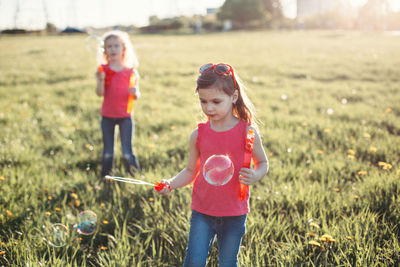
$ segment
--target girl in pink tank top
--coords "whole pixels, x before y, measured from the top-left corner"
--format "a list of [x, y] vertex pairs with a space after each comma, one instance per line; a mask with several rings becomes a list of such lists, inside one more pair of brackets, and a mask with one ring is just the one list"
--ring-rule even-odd
[[101, 177], [111, 174], [113, 165], [114, 151], [114, 142], [115, 126], [119, 127], [123, 158], [125, 164], [126, 170], [130, 175], [134, 176], [136, 172], [140, 171], [140, 167], [137, 159], [132, 147], [132, 143], [134, 132], [134, 122], [132, 115], [133, 101], [140, 97], [138, 82], [139, 75], [137, 71], [138, 61], [128, 34], [121, 31], [111, 31], [105, 33], [103, 37], [104, 45], [104, 51], [98, 53], [101, 57], [97, 60], [102, 63], [98, 68], [96, 73], [97, 81], [96, 92], [98, 96], [102, 96], [103, 100], [101, 112], [102, 117], [101, 124], [103, 144], [103, 151]]
[[[246, 216], [249, 211], [249, 192], [245, 195], [244, 200], [238, 199], [240, 185], [251, 185], [259, 181], [268, 172], [268, 161], [254, 121], [253, 105], [245, 94], [244, 88], [232, 67], [225, 63], [215, 64], [210, 63], [202, 66], [197, 81], [197, 91], [203, 112], [208, 118], [207, 122], [199, 124], [190, 137], [188, 162], [186, 167], [173, 178], [161, 182], [166, 185], [159, 193], [167, 195], [173, 190], [194, 182], [192, 193], [192, 212], [190, 232], [184, 266], [205, 266], [207, 261], [208, 253], [216, 235], [219, 249], [219, 266], [237, 266], [237, 257], [242, 237], [245, 232], [245, 226]], [[227, 175], [230, 179], [218, 184], [213, 182], [208, 174], [202, 171], [208, 168], [207, 159], [218, 154], [228, 164], [226, 169], [217, 168], [213, 169], [214, 173], [220, 174], [224, 171], [228, 171]], [[254, 143], [251, 156], [254, 162], [255, 169], [243, 167], [247, 132], [250, 128], [254, 133]]]

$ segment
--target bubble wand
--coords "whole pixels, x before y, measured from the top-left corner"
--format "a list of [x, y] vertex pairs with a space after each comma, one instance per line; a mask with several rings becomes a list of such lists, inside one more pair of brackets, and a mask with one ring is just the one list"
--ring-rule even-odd
[[[244, 168], [250, 168], [251, 160], [252, 153], [254, 144], [254, 131], [253, 129], [249, 129], [247, 134], [245, 146], [245, 151], [243, 165]], [[241, 183], [239, 183], [240, 187], [239, 188], [239, 192], [238, 199], [241, 200], [245, 200], [248, 189], [249, 186]]]
[[142, 180], [131, 178], [112, 176], [110, 176], [108, 175], [104, 177], [107, 179], [116, 181], [121, 182], [136, 184], [143, 185], [148, 185], [153, 186], [156, 191], [160, 191], [164, 188], [167, 187], [170, 191], [170, 186], [160, 182], [156, 182], [155, 184], [147, 182]]
[[[131, 113], [132, 109], [133, 109], [134, 95], [130, 93], [128, 99], [127, 109], [127, 113]], [[130, 88], [134, 88], [136, 85], [137, 80], [136, 77], [135, 72], [133, 72], [130, 77], [130, 82], [129, 86]]]

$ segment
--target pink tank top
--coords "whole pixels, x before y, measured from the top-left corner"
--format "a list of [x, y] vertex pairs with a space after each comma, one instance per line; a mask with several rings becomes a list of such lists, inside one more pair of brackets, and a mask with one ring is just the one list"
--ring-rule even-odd
[[101, 114], [106, 117], [117, 118], [122, 118], [129, 117], [132, 115], [127, 112], [127, 108], [129, 95], [129, 89], [130, 77], [133, 72], [133, 68], [126, 68], [121, 71], [116, 72], [111, 69], [107, 63], [106, 65], [102, 65], [105, 73], [105, 89], [103, 101], [102, 106]]
[[[249, 212], [249, 206], [248, 202], [249, 196], [248, 192], [245, 200], [238, 200], [239, 186], [239, 172], [243, 165], [245, 142], [247, 131], [247, 122], [241, 120], [234, 128], [224, 132], [216, 132], [210, 128], [210, 122], [198, 124], [198, 134], [196, 146], [200, 154], [200, 170], [199, 175], [194, 183], [192, 194], [192, 201], [191, 208], [203, 214], [214, 216], [239, 216]], [[227, 155], [231, 160], [234, 166], [234, 173], [229, 182], [221, 186], [215, 186], [208, 183], [205, 179], [203, 173], [203, 167], [206, 160], [211, 156], [216, 154]]]

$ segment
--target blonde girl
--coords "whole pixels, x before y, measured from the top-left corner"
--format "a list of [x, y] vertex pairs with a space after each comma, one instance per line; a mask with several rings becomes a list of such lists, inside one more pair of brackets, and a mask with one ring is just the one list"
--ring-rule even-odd
[[100, 59], [101, 64], [98, 68], [96, 75], [97, 81], [96, 91], [97, 95], [103, 97], [103, 101], [101, 110], [102, 118], [101, 123], [103, 142], [102, 168], [101, 172], [102, 178], [110, 173], [113, 167], [114, 147], [114, 140], [115, 126], [119, 126], [120, 135], [123, 157], [127, 172], [134, 176], [135, 171], [140, 171], [139, 164], [132, 148], [132, 144], [134, 133], [134, 121], [132, 117], [133, 100], [140, 98], [139, 82], [139, 74], [137, 70], [139, 63], [128, 34], [121, 31], [111, 31], [103, 34], [103, 52]]

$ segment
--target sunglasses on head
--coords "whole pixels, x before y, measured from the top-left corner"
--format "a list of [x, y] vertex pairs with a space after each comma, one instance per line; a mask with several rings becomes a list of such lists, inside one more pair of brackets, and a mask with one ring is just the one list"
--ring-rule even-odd
[[223, 75], [231, 73], [233, 78], [234, 84], [235, 89], [239, 88], [238, 87], [235, 77], [233, 67], [228, 64], [222, 63], [217, 64], [209, 63], [200, 67], [199, 72], [202, 74], [211, 70], [214, 70], [214, 74], [215, 73], [220, 76]]

